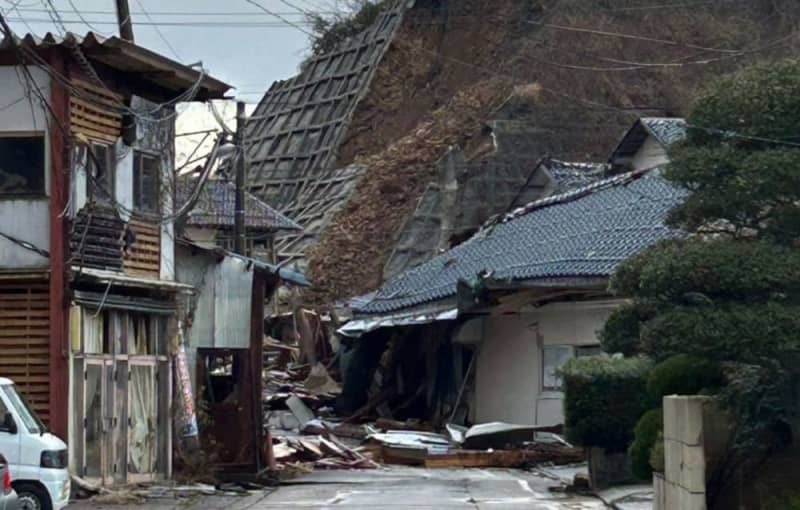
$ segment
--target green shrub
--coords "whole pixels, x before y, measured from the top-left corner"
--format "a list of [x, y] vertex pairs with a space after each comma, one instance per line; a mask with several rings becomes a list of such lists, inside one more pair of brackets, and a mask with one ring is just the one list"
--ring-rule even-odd
[[736, 299], [751, 302], [762, 302], [784, 293], [800, 290], [800, 250], [781, 247], [763, 242], [749, 241], [733, 243], [722, 240], [705, 241], [694, 237], [693, 239], [665, 243], [650, 252], [649, 262], [639, 270], [639, 296], [662, 302], [669, 301], [673, 303], [705, 305]]
[[570, 441], [585, 447], [600, 447], [613, 452], [624, 452], [632, 440], [635, 424], [644, 411], [652, 406], [646, 391], [646, 380], [651, 363], [643, 358], [630, 358], [612, 357], [604, 355], [571, 359], [562, 369], [565, 395], [564, 404], [566, 434]]
[[637, 304], [631, 304], [616, 309], [610, 315], [603, 327], [598, 333], [603, 350], [609, 354], [621, 353], [625, 356], [634, 356], [641, 353], [640, 331], [642, 323], [654, 315], [654, 310], [649, 306]]
[[631, 468], [634, 475], [641, 480], [649, 480], [652, 476], [652, 469], [650, 461], [653, 448], [659, 435], [663, 428], [663, 417], [661, 409], [652, 409], [641, 416], [634, 429], [634, 440], [629, 448], [628, 452], [631, 464]]
[[713, 389], [722, 384], [723, 380], [722, 371], [718, 365], [706, 359], [686, 354], [678, 354], [656, 365], [650, 373], [647, 383], [647, 390], [651, 398], [658, 402], [666, 395], [692, 395], [699, 394], [702, 390]]
[[800, 306], [771, 301], [765, 304], [727, 304], [715, 306], [679, 306], [664, 312], [643, 326], [641, 334], [642, 345], [645, 352], [660, 360], [676, 354], [686, 353], [719, 361], [732, 361], [758, 364], [769, 358], [788, 363], [793, 363], [786, 354], [800, 352]]
[[652, 448], [650, 456], [650, 465], [653, 471], [659, 473], [665, 473], [665, 466], [664, 445], [663, 430], [658, 433], [655, 443]]

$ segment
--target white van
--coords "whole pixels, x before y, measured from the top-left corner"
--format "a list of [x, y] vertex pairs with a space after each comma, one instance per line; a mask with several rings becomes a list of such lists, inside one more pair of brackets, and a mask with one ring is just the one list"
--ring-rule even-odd
[[11, 380], [0, 377], [0, 453], [5, 456], [10, 466], [13, 477], [12, 485], [19, 497], [20, 508], [27, 510], [60, 510], [68, 505], [70, 494], [70, 477], [68, 469], [67, 445], [59, 438], [47, 432], [44, 425], [19, 393]]

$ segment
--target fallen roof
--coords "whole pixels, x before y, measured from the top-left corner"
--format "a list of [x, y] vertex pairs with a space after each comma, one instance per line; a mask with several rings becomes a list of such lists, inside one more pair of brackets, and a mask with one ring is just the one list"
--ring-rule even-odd
[[351, 38], [334, 51], [313, 57], [306, 62], [301, 73], [287, 80], [275, 82], [266, 93], [247, 123], [246, 140], [250, 168], [248, 181], [252, 192], [303, 225], [307, 238], [303, 238], [298, 247], [295, 238], [285, 241], [296, 245], [289, 247], [279, 240], [276, 245], [280, 253], [300, 253], [324, 227], [328, 218], [349, 196], [361, 171], [355, 166], [343, 170], [337, 162], [339, 148], [344, 140], [357, 106], [369, 89], [374, 74], [400, 22], [407, 2], [398, 0], [396, 7], [383, 13], [370, 28]]
[[[186, 224], [189, 226], [219, 228], [233, 228], [235, 223], [235, 201], [236, 189], [234, 184], [224, 179], [212, 179], [205, 184], [194, 209], [188, 215]], [[245, 196], [245, 227], [252, 230], [276, 231], [281, 230], [295, 231], [302, 230], [301, 226], [246, 191]], [[190, 179], [179, 179], [178, 194], [178, 203], [185, 203], [189, 198], [193, 183]]]
[[666, 148], [686, 137], [687, 127], [686, 121], [682, 118], [664, 117], [642, 117], [629, 129], [613, 152], [609, 161], [614, 162], [621, 158], [629, 157], [637, 152], [648, 136], [653, 136], [659, 144]]
[[15, 46], [34, 51], [39, 51], [57, 47], [62, 47], [68, 49], [77, 47], [88, 60], [98, 62], [118, 71], [127, 73], [136, 74], [138, 80], [150, 83], [175, 94], [197, 87], [196, 98], [202, 100], [223, 98], [231, 86], [204, 73], [140, 46], [115, 36], [105, 37], [89, 32], [84, 36], [68, 32], [64, 35], [58, 35], [48, 32], [43, 38], [28, 34], [22, 37], [5, 37], [0, 40], [0, 51], [12, 51]]
[[300, 286], [309, 287], [310, 283], [302, 272], [295, 271], [288, 268], [272, 264], [256, 259], [235, 253], [220, 247], [214, 247], [210, 248], [199, 244], [191, 240], [184, 238], [177, 238], [176, 243], [197, 251], [217, 256], [220, 260], [224, 257], [230, 257], [245, 261], [251, 264], [256, 268], [278, 276], [283, 281]]
[[360, 304], [356, 312], [362, 314], [386, 313], [453, 296], [459, 281], [471, 279], [482, 273], [490, 275], [494, 280], [519, 281], [543, 279], [610, 276], [622, 260], [661, 240], [682, 235], [664, 224], [668, 212], [685, 198], [686, 192], [675, 187], [662, 178], [658, 170], [632, 172], [607, 179], [578, 190], [536, 201], [509, 214], [498, 223], [488, 224], [473, 238], [424, 264], [402, 274], [386, 283], [367, 304]]

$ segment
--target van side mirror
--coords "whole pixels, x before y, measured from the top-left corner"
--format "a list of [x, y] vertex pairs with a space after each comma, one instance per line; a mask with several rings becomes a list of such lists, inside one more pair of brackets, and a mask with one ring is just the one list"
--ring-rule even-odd
[[17, 434], [17, 427], [15, 422], [11, 413], [6, 412], [3, 418], [2, 424], [0, 424], [0, 431], [5, 432], [12, 434]]

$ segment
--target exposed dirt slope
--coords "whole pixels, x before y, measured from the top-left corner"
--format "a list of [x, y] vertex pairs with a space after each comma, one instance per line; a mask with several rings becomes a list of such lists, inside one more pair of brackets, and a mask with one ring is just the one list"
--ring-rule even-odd
[[684, 114], [694, 90], [706, 80], [757, 59], [774, 59], [797, 52], [800, 3], [795, 0], [737, 0], [681, 3], [656, 0], [448, 0], [420, 0], [410, 12], [381, 65], [367, 97], [361, 102], [338, 162], [365, 161], [371, 168], [348, 206], [341, 211], [312, 254], [310, 266], [319, 297], [344, 298], [373, 290], [380, 284], [381, 273], [397, 230], [432, 178], [432, 165], [452, 143], [477, 150], [480, 145], [482, 124], [496, 116], [495, 109], [516, 88], [537, 84], [537, 98], [502, 112], [502, 116], [532, 122], [541, 129], [542, 154], [565, 159], [605, 159], [620, 136], [638, 115]]
[[396, 233], [407, 216], [413, 212], [417, 200], [428, 183], [436, 179], [436, 167], [430, 163], [437, 160], [448, 146], [470, 144], [470, 135], [478, 133], [483, 120], [508, 97], [511, 91], [510, 82], [501, 77], [480, 82], [456, 94], [450, 103], [434, 111], [410, 133], [378, 154], [361, 159], [369, 168], [369, 174], [360, 183], [353, 198], [324, 234], [322, 242], [314, 248], [311, 258], [314, 275], [337, 275], [317, 279], [318, 286], [327, 296], [343, 296], [380, 286], [381, 269]]

